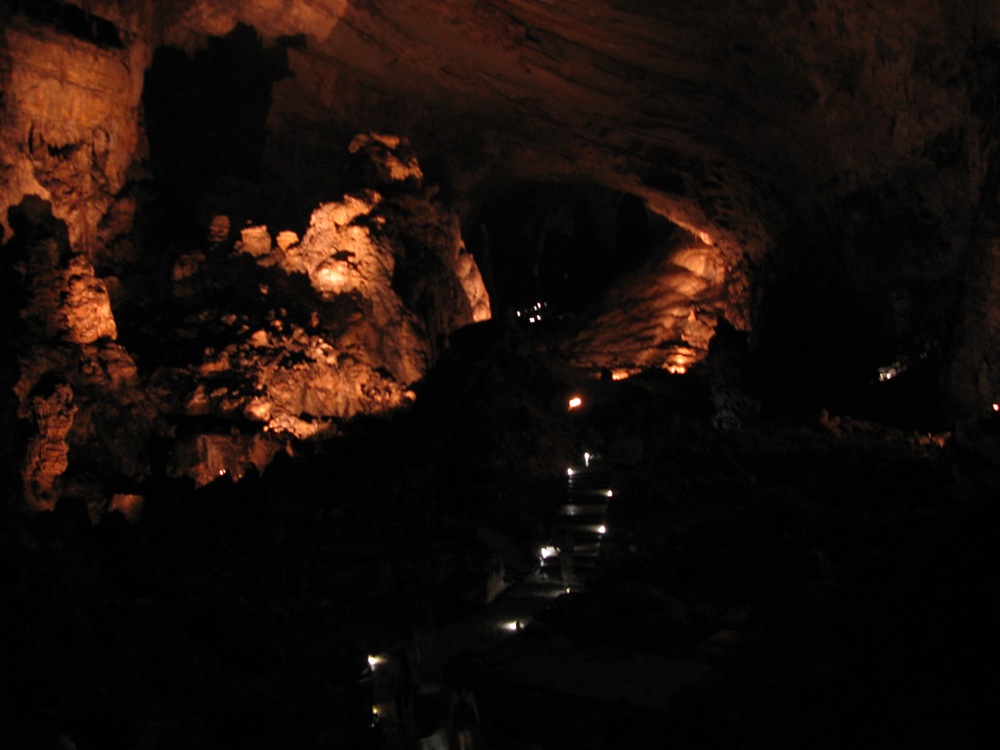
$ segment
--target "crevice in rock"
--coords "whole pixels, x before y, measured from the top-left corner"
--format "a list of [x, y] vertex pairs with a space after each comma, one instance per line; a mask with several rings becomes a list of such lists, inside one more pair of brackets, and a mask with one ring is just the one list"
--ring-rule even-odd
[[111, 21], [94, 14], [80, 6], [55, 0], [7, 0], [12, 11], [21, 13], [34, 23], [53, 28], [57, 31], [106, 49], [121, 49], [125, 47], [119, 28]]
[[182, 50], [166, 47], [157, 48], [145, 78], [143, 97], [152, 173], [158, 189], [172, 216], [200, 236], [213, 215], [221, 214], [270, 223], [282, 223], [270, 210], [272, 189], [263, 165], [263, 153], [268, 136], [265, 126], [271, 103], [271, 88], [275, 82], [289, 75], [286, 47], [280, 44], [266, 48], [255, 29], [240, 23], [225, 37], [209, 37], [205, 48], [191, 56]]

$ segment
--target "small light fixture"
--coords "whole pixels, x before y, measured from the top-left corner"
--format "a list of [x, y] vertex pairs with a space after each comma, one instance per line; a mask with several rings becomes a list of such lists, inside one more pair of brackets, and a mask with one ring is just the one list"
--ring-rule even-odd
[[604, 525], [600, 525], [597, 530], [600, 535], [602, 535], [606, 534], [606, 526]]
[[568, 408], [571, 410], [578, 408], [582, 405], [583, 401], [581, 397], [577, 396], [574, 396], [569, 399], [568, 404]]

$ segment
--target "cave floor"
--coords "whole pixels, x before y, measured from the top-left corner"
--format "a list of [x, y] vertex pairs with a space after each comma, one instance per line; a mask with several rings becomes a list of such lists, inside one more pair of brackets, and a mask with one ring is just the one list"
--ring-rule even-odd
[[[420, 638], [432, 681], [476, 695], [479, 737], [489, 748], [637, 748], [666, 743], [680, 748], [837, 747], [979, 747], [995, 728], [994, 691], [982, 689], [999, 666], [989, 613], [1000, 603], [995, 576], [1000, 437], [989, 422], [961, 426], [949, 435], [916, 434], [844, 417], [797, 424], [760, 421], [728, 434], [711, 428], [703, 408], [686, 405], [701, 390], [631, 383], [595, 387], [590, 411], [564, 431], [540, 409], [525, 409], [540, 380], [535, 372], [521, 382], [525, 393], [501, 401], [449, 391], [445, 404], [461, 403], [455, 420], [433, 404], [396, 420], [363, 423], [349, 438], [305, 461], [279, 461], [261, 478], [235, 485], [221, 480], [196, 493], [174, 480], [151, 492], [142, 521], [131, 526], [115, 513], [92, 527], [84, 509], [69, 504], [52, 515], [14, 516], [3, 535], [2, 676], [11, 698], [0, 715], [0, 734], [10, 747], [52, 747], [63, 736], [80, 748], [278, 747], [372, 747], [371, 704], [360, 684], [365, 657]], [[562, 596], [562, 587], [529, 577], [553, 514], [565, 497], [565, 467], [583, 447], [615, 461], [615, 492], [596, 568], [584, 585]], [[479, 584], [494, 552], [506, 555], [516, 584], [485, 608], [458, 599]], [[486, 421], [517, 458], [487, 471], [464, 427]], [[526, 414], [538, 414], [530, 428], [548, 435], [548, 454], [525, 437]]]

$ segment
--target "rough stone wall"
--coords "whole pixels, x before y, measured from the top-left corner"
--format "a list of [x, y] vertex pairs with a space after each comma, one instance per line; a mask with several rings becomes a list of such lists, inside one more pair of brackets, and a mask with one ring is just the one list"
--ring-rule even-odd
[[[845, 342], [862, 324], [872, 336], [863, 359], [913, 338], [922, 329], [950, 338], [966, 269], [974, 213], [989, 166], [988, 124], [997, 109], [991, 79], [1000, 28], [1000, 9], [990, 2], [930, 0], [875, 5], [865, 0], [763, 0], [716, 3], [505, 0], [459, 4], [440, 0], [310, 0], [306, 2], [191, 0], [132, 2], [101, 0], [85, 4], [87, 11], [116, 25], [122, 47], [97, 44], [6, 10], [0, 45], [0, 68], [5, 94], [0, 125], [0, 218], [27, 193], [52, 201], [54, 215], [67, 222], [72, 246], [89, 255], [99, 235], [96, 227], [125, 181], [126, 168], [141, 151], [138, 108], [143, 73], [159, 43], [192, 50], [241, 23], [251, 24], [268, 44], [287, 39], [290, 76], [274, 86], [269, 157], [283, 160], [296, 142], [306, 150], [296, 157], [305, 184], [318, 185], [330, 165], [329, 132], [387, 129], [411, 134], [420, 153], [442, 164], [456, 196], [472, 201], [497, 179], [586, 180], [642, 197], [650, 207], [715, 248], [726, 270], [724, 314], [741, 329], [769, 327], [767, 295], [780, 286], [814, 283], [783, 272], [781, 265], [839, 263], [844, 267], [843, 292], [855, 305], [836, 323]], [[770, 256], [777, 264], [756, 277], [749, 271]], [[959, 401], [968, 404], [986, 397], [978, 386]], [[837, 318], [835, 299], [817, 318]], [[949, 382], [972, 382], [971, 371]]]
[[93, 252], [98, 224], [123, 185], [140, 143], [139, 106], [145, 67], [152, 42], [142, 23], [143, 3], [91, 2], [92, 13], [109, 13], [125, 43], [121, 46], [106, 46], [99, 37], [69, 34], [60, 14], [49, 18], [5, 12], [0, 25], [0, 86], [5, 94], [0, 104], [0, 224], [9, 233], [6, 210], [27, 195], [36, 195], [52, 203], [54, 216], [67, 223], [71, 244], [82, 252]]
[[[292, 443], [335, 436], [340, 422], [360, 414], [374, 414], [405, 405], [414, 396], [408, 388], [424, 376], [454, 330], [490, 316], [482, 280], [460, 239], [457, 217], [411, 176], [421, 174], [414, 157], [407, 171], [388, 168], [406, 148], [402, 139], [380, 136], [392, 146], [370, 154], [373, 186], [320, 206], [302, 240], [288, 230], [273, 239], [265, 226], [245, 227], [233, 246], [228, 219], [217, 217], [203, 246], [180, 255], [173, 264], [171, 285], [156, 305], [169, 309], [155, 326], [122, 316], [133, 346], [138, 343], [147, 361], [170, 362], [141, 371], [119, 338], [119, 326], [106, 286], [85, 256], [72, 249], [66, 224], [51, 215], [51, 202], [26, 198], [12, 214], [15, 234], [4, 247], [3, 281], [24, 298], [10, 301], [4, 344], [17, 357], [16, 408], [24, 437], [16, 447], [25, 502], [34, 510], [50, 510], [62, 495], [84, 499], [97, 518], [118, 489], [134, 487], [152, 471], [147, 449], [155, 435], [171, 446], [167, 473], [192, 478], [199, 487], [221, 477], [238, 482], [251, 468], [261, 473], [277, 453]], [[152, 269], [146, 283], [154, 290], [159, 280]]]

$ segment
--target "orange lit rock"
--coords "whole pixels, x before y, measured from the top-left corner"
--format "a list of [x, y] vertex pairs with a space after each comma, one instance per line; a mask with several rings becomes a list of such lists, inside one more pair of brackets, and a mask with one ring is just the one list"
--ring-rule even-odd
[[138, 109], [147, 47], [138, 39], [128, 49], [109, 49], [28, 21], [15, 13], [0, 31], [0, 88], [4, 89], [3, 121], [0, 127], [0, 169], [5, 173], [0, 185], [0, 226], [7, 223], [6, 207], [18, 204], [24, 195], [34, 194], [52, 202], [54, 216], [66, 221], [73, 246], [86, 253], [92, 252], [98, 224], [123, 185], [138, 144]]
[[[96, 277], [90, 261], [66, 247], [65, 226], [53, 220], [46, 203], [28, 201], [21, 231], [25, 233], [24, 285], [29, 297], [19, 315], [27, 335], [18, 350], [19, 377], [13, 389], [19, 405], [18, 413], [31, 427], [22, 471], [27, 503], [37, 509], [51, 506], [58, 498], [60, 476], [65, 473], [128, 477], [138, 482], [149, 470], [146, 447], [156, 416], [131, 355], [116, 341], [117, 329], [105, 283]], [[94, 501], [102, 505], [99, 486]]]
[[254, 257], [262, 257], [268, 255], [271, 251], [272, 245], [271, 238], [266, 226], [254, 226], [245, 228], [241, 230], [241, 239], [237, 246], [237, 249], [247, 253]]
[[263, 435], [222, 435], [206, 434], [182, 441], [176, 447], [167, 470], [169, 475], [176, 477], [187, 476], [194, 480], [196, 486], [200, 487], [221, 478], [237, 482], [251, 469], [262, 474], [282, 445]]
[[[336, 435], [338, 422], [359, 414], [381, 413], [412, 401], [411, 385], [422, 378], [453, 330], [489, 317], [489, 301], [478, 268], [462, 242], [458, 218], [429, 191], [418, 187], [419, 164], [403, 148], [403, 140], [383, 135], [375, 137], [378, 164], [399, 158], [405, 169], [372, 178], [399, 180], [388, 197], [369, 188], [317, 207], [301, 241], [284, 233], [286, 247], [273, 248], [265, 227], [247, 227], [236, 250], [256, 260], [255, 282], [226, 279], [254, 302], [247, 309], [199, 315], [202, 323], [225, 327], [224, 344], [205, 349], [203, 360], [177, 374], [192, 384], [179, 403], [176, 387], [163, 387], [164, 412], [176, 410], [192, 417], [212, 416], [258, 424], [262, 431], [278, 438], [309, 440]], [[207, 302], [215, 302], [211, 274], [224, 259], [187, 254], [175, 265], [174, 278], [190, 300], [205, 293]], [[205, 479], [217, 468], [190, 468], [190, 461], [209, 460], [201, 448], [185, 452], [176, 471]], [[309, 282], [304, 286], [295, 281], [300, 297], [288, 298], [286, 275]], [[293, 316], [289, 307], [309, 307], [309, 315]], [[355, 149], [359, 159], [370, 153], [367, 147]], [[269, 311], [265, 318], [257, 317], [260, 304]], [[243, 443], [236, 441], [226, 449], [235, 452]], [[240, 474], [229, 466], [231, 477]]]
[[288, 230], [284, 230], [279, 232], [276, 238], [276, 245], [283, 251], [287, 251], [292, 246], [299, 242], [299, 238], [296, 232]]
[[68, 467], [69, 445], [66, 438], [72, 426], [77, 409], [73, 403], [73, 390], [68, 384], [62, 383], [56, 385], [51, 393], [34, 395], [23, 407], [23, 412], [30, 417], [36, 434], [29, 440], [22, 470], [25, 504], [34, 511], [51, 510], [59, 497], [59, 480]]
[[406, 140], [394, 135], [371, 133], [364, 133], [355, 136], [348, 148], [350, 155], [357, 156], [362, 174], [358, 176], [366, 185], [376, 188], [382, 188], [394, 185], [402, 185], [418, 189], [422, 187], [424, 176], [416, 157]]
[[231, 225], [229, 217], [222, 215], [218, 215], [213, 217], [210, 223], [208, 235], [208, 240], [210, 245], [218, 245], [227, 241], [230, 235]]
[[599, 314], [567, 347], [567, 351], [578, 365], [587, 369], [627, 372], [645, 368], [657, 368], [680, 374], [705, 357], [718, 317], [727, 314], [729, 301], [725, 294], [726, 274], [720, 258], [700, 240], [689, 236], [674, 246], [660, 249], [643, 267], [619, 280], [601, 301]]
[[122, 513], [130, 524], [137, 524], [141, 519], [142, 511], [145, 504], [145, 499], [142, 495], [117, 493], [113, 495], [107, 509], [108, 512], [118, 512]]

